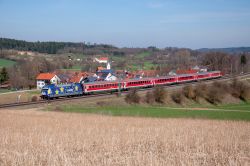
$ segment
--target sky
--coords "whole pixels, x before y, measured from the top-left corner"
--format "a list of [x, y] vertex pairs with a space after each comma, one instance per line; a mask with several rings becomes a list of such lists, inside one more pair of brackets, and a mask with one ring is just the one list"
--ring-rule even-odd
[[250, 0], [0, 0], [0, 37], [12, 38], [30, 41], [60, 41], [81, 42], [100, 43], [111, 44], [120, 47], [142, 47], [155, 46], [160, 48], [171, 47], [183, 47], [195, 49], [200, 48], [216, 48], [229, 47], [250, 46]]

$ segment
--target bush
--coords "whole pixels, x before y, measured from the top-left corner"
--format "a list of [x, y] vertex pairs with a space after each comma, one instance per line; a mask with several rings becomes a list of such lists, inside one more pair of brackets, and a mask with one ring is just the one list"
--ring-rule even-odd
[[213, 82], [212, 86], [209, 86], [209, 88], [205, 98], [206, 98], [206, 100], [212, 104], [216, 104], [221, 103], [224, 97], [229, 90], [228, 85], [227, 83]]
[[242, 100], [247, 101], [250, 99], [250, 86], [248, 84], [238, 80], [239, 79], [234, 79], [231, 85], [231, 95]]
[[153, 93], [154, 98], [156, 102], [160, 103], [164, 103], [165, 101], [166, 96], [166, 92], [164, 88], [162, 87], [155, 87]]
[[208, 92], [206, 98], [206, 100], [212, 104], [216, 104], [215, 105], [219, 103], [221, 103], [221, 102], [223, 98], [223, 96], [220, 92], [218, 88], [211, 87]]
[[132, 104], [134, 103], [135, 104], [140, 102], [140, 97], [137, 93], [137, 90], [136, 89], [133, 89], [129, 90], [129, 91], [127, 95], [126, 94], [125, 100], [127, 103]]
[[184, 96], [185, 96], [189, 99], [196, 99], [196, 94], [194, 89], [192, 85], [187, 85], [189, 86], [185, 86], [183, 89], [183, 92]]
[[241, 100], [242, 99], [245, 101], [250, 101], [250, 87], [248, 87], [242, 92], [241, 96]]
[[32, 96], [31, 99], [32, 102], [34, 102], [38, 101], [38, 97], [36, 96]]
[[153, 104], [155, 102], [155, 98], [153, 93], [149, 91], [147, 92], [145, 98], [146, 96], [146, 102], [149, 104]]
[[195, 95], [195, 99], [196, 101], [200, 98], [205, 98], [205, 97], [207, 93], [208, 88], [206, 84], [202, 83], [201, 83], [197, 85], [194, 91]]
[[171, 96], [174, 102], [179, 103], [177, 104], [182, 104], [183, 100], [183, 96], [181, 92], [179, 90], [178, 92], [174, 92]]

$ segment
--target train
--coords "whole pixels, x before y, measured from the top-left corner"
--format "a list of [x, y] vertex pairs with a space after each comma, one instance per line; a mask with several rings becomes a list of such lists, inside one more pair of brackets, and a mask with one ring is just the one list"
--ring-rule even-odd
[[132, 79], [116, 81], [100, 81], [85, 83], [75, 83], [56, 85], [54, 84], [46, 85], [42, 88], [40, 97], [43, 99], [52, 99], [62, 97], [70, 97], [86, 95], [96, 93], [105, 92], [109, 92], [124, 91], [135, 88], [148, 88], [162, 85], [163, 86], [167, 85], [183, 83], [190, 82], [205, 80], [219, 78], [223, 75], [221, 71], [209, 71], [211, 72], [206, 72], [190, 74], [183, 74], [171, 76], [156, 77], [150, 78], [136, 79]]

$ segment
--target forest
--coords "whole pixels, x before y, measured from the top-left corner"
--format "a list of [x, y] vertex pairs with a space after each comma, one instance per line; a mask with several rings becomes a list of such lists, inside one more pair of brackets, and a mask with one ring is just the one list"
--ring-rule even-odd
[[55, 54], [60, 50], [67, 48], [78, 48], [82, 49], [87, 48], [101, 47], [106, 48], [112, 48], [113, 46], [102, 44], [97, 44], [83, 43], [64, 42], [54, 42], [56, 41], [48, 42], [39, 42], [41, 41], [33, 42], [29, 42], [21, 40], [10, 39], [4, 38], [0, 38], [0, 49], [13, 49], [25, 51], [32, 51], [41, 53], [54, 54]]

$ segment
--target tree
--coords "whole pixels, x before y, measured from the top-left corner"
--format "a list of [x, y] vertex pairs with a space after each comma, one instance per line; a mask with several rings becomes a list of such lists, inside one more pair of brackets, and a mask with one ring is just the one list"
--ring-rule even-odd
[[240, 61], [242, 68], [242, 74], [244, 70], [244, 66], [247, 64], [247, 60], [245, 55], [243, 55], [245, 54], [241, 55]]
[[6, 81], [7, 81], [9, 77], [8, 78], [8, 74], [7, 71], [5, 67], [3, 67], [0, 74], [0, 82], [1, 84]]
[[224, 72], [229, 71], [230, 71], [231, 68], [230, 57], [228, 54], [220, 52], [210, 52], [205, 54], [202, 61], [202, 65], [207, 66], [212, 70], [219, 70]]

